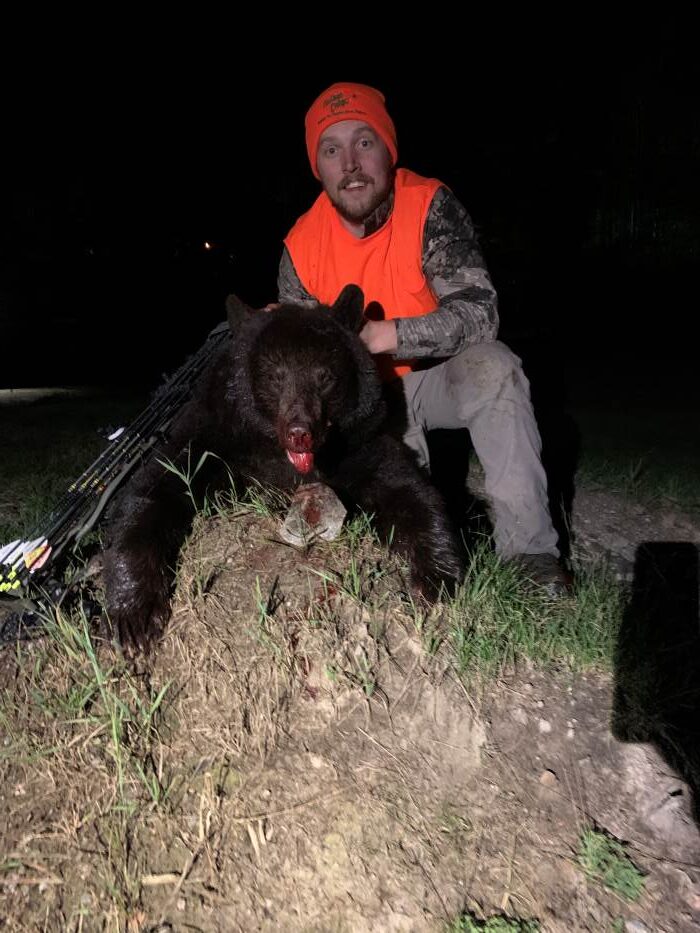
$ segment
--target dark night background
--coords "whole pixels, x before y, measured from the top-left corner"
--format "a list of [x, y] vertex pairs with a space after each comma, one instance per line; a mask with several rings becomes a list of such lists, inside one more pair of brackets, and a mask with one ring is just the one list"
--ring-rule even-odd
[[346, 78], [376, 85], [384, 92], [399, 135], [399, 164], [448, 183], [475, 220], [501, 302], [502, 336], [561, 391], [568, 380], [584, 380], [600, 392], [654, 391], [674, 396], [693, 390], [700, 234], [699, 130], [696, 55], [679, 24], [568, 27], [556, 36], [515, 24], [506, 39], [475, 24], [448, 47], [417, 41], [391, 63], [369, 53], [335, 54], [332, 46], [300, 69], [263, 50], [260, 33], [250, 39], [253, 66], [218, 50], [204, 67], [179, 50], [157, 62], [131, 61], [129, 50], [104, 62], [98, 50], [78, 63], [67, 57], [24, 88], [5, 123], [4, 205], [0, 235], [0, 321], [4, 338], [0, 387], [88, 384], [151, 388], [199, 346], [209, 329], [223, 317], [223, 299], [232, 290], [255, 306], [275, 298], [276, 269], [284, 234], [319, 191], [306, 160], [302, 117], [313, 98], [332, 81]]

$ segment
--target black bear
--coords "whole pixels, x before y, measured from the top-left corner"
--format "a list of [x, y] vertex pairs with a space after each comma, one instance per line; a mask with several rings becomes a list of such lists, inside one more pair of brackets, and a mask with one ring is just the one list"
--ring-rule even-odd
[[334, 490], [347, 507], [358, 506], [374, 516], [375, 528], [409, 561], [412, 583], [430, 599], [445, 585], [452, 587], [462, 575], [459, 549], [439, 495], [415, 465], [407, 448], [387, 431], [385, 404], [375, 363], [357, 335], [363, 323], [364, 297], [358, 286], [347, 285], [333, 306], [308, 308], [287, 303], [270, 312], [254, 311], [232, 296], [227, 300], [231, 340], [214, 354], [193, 395], [174, 421], [168, 440], [121, 493], [111, 510], [104, 564], [107, 611], [125, 649], [146, 648], [167, 622], [176, 556], [193, 519], [193, 506], [181, 479], [157, 461], [166, 459], [182, 470], [210, 451], [195, 479], [200, 489], [227, 484], [229, 471], [239, 491], [250, 477], [283, 490], [292, 490], [305, 480], [323, 482]]

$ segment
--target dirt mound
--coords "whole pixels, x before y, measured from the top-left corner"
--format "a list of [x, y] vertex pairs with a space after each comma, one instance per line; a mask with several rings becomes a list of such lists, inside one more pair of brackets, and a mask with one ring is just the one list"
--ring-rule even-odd
[[[172, 709], [181, 722], [198, 723], [176, 753], [201, 773], [203, 747], [210, 767], [224, 760], [230, 765], [219, 819], [236, 856], [228, 860], [226, 908], [217, 910], [220, 929], [293, 929], [412, 930], [458, 915], [465, 902], [458, 852], [445, 836], [446, 824], [456, 831], [464, 821], [458, 814], [468, 778], [478, 769], [484, 734], [463, 688], [441, 661], [425, 653], [417, 627], [429, 622], [396, 597], [403, 571], [367, 539], [317, 546], [304, 555], [278, 541], [276, 521], [248, 516], [207, 529], [204, 540], [195, 535], [184, 561], [176, 613], [183, 616], [158, 656], [158, 670], [166, 677], [192, 651], [185, 665], [195, 678]], [[213, 587], [199, 600], [189, 604], [187, 582], [214, 572]]]
[[[542, 930], [604, 930], [624, 919], [655, 931], [691, 931], [698, 916], [700, 840], [689, 814], [687, 791], [648, 746], [622, 745], [609, 735], [610, 677], [519, 670], [486, 687], [468, 687], [456, 676], [440, 611], [427, 615], [408, 598], [403, 569], [354, 524], [341, 541], [298, 551], [279, 541], [276, 518], [243, 512], [199, 522], [182, 557], [173, 620], [150, 668], [135, 677], [116, 666], [109, 645], [84, 659], [37, 644], [4, 659], [1, 822], [5, 827], [0, 911], [7, 929], [241, 930], [338, 931], [443, 930], [465, 911], [478, 918], [501, 914], [539, 921]], [[585, 826], [594, 826], [630, 843], [629, 854], [647, 877], [641, 901], [632, 905], [586, 878], [577, 861], [579, 838]], [[78, 671], [101, 671], [92, 695], [84, 697], [91, 682]]]

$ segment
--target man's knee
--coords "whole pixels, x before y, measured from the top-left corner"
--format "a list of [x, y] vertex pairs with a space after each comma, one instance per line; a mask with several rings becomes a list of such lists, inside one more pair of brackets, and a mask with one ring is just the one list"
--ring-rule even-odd
[[505, 344], [497, 341], [472, 345], [445, 363], [447, 384], [454, 390], [464, 390], [477, 394], [496, 395], [501, 394], [504, 388], [526, 386], [521, 361]]

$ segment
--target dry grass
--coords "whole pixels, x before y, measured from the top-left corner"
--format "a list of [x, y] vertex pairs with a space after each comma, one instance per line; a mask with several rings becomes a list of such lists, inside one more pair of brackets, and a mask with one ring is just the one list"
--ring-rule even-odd
[[[80, 616], [58, 616], [47, 638], [0, 655], [3, 856], [0, 865], [0, 909], [8, 929], [147, 931], [162, 925], [208, 930], [442, 930], [455, 920], [511, 912], [514, 917], [542, 917], [551, 902], [566, 902], [575, 879], [545, 859], [534, 857], [543, 830], [533, 817], [522, 823], [523, 806], [532, 806], [512, 755], [501, 754], [488, 738], [489, 679], [476, 676], [466, 686], [457, 649], [462, 624], [473, 630], [489, 595], [498, 601], [498, 575], [493, 573], [455, 603], [428, 610], [410, 599], [404, 567], [378, 547], [360, 520], [338, 542], [313, 544], [302, 553], [280, 542], [270, 503], [260, 496], [247, 506], [215, 504], [197, 522], [180, 561], [172, 621], [150, 664], [128, 668], [108, 640], [95, 633]], [[509, 649], [495, 667], [502, 677], [517, 655]], [[573, 848], [579, 826], [574, 818], [563, 832]], [[605, 916], [605, 891], [595, 909]], [[492, 787], [510, 788], [496, 800]]]

